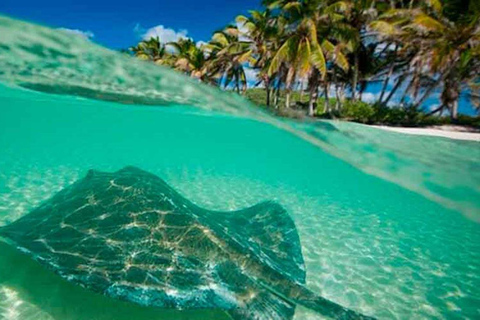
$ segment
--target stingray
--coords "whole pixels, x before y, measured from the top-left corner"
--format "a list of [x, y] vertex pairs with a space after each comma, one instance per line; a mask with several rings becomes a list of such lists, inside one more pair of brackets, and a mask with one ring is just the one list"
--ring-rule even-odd
[[298, 304], [328, 317], [342, 319], [371, 319], [363, 315], [319, 296], [305, 286], [306, 273], [299, 237], [294, 223], [284, 208], [275, 202], [264, 202], [242, 210], [231, 212], [220, 212], [203, 209], [186, 199], [157, 176], [132, 166], [113, 173], [90, 170], [86, 176], [58, 193], [25, 216], [7, 226], [0, 228], [0, 236], [9, 244], [30, 256], [66, 280], [107, 296], [147, 306], [180, 310], [203, 309], [223, 309], [234, 319], [292, 319]]

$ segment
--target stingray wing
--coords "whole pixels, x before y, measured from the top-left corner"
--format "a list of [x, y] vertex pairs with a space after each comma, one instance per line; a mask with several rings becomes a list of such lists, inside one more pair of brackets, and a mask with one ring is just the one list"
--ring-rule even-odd
[[195, 220], [184, 205], [184, 198], [172, 198], [174, 191], [159, 178], [137, 168], [128, 167], [115, 173], [89, 172], [85, 178], [66, 188], [27, 215], [0, 230], [1, 235], [20, 249], [68, 280], [98, 292], [141, 304], [169, 308], [208, 308], [219, 307], [214, 298], [215, 293], [208, 287], [210, 280], [204, 277], [201, 268], [202, 262], [192, 256], [179, 254], [177, 245], [182, 236], [192, 237], [199, 233]]
[[233, 212], [210, 212], [206, 214], [207, 219], [203, 222], [223, 238], [229, 240], [231, 245], [236, 247], [247, 255], [258, 260], [261, 264], [265, 264], [286, 278], [299, 283], [304, 284], [306, 275], [300, 241], [294, 222], [283, 207], [277, 203], [270, 201], [266, 201], [245, 209]]
[[[305, 287], [305, 270], [299, 237], [294, 223], [284, 208], [275, 202], [263, 202], [252, 207], [234, 212], [208, 212], [204, 214], [206, 218], [204, 224], [209, 225], [212, 230], [228, 242], [230, 247], [234, 247], [238, 252], [242, 252], [235, 264], [230, 262], [219, 265], [218, 274], [222, 282], [240, 297], [238, 307], [231, 310], [230, 313], [234, 319], [292, 319], [294, 314], [296, 305], [300, 304], [329, 318], [338, 319], [373, 319], [330, 301], [314, 293]], [[251, 260], [256, 260], [261, 268], [243, 268], [238, 266], [252, 265]]]
[[236, 299], [236, 306], [228, 311], [234, 319], [292, 319], [295, 312], [296, 304], [278, 293], [287, 290], [294, 284], [305, 284], [305, 271], [299, 238], [293, 221], [282, 206], [273, 202], [263, 202], [252, 207], [234, 212], [221, 212], [201, 210], [198, 216], [200, 222], [215, 234], [222, 242], [218, 246], [230, 249], [230, 260], [218, 262], [215, 273], [219, 283]]
[[305, 273], [299, 238], [293, 222], [282, 207], [272, 202], [265, 202], [247, 209], [229, 213], [208, 211], [195, 206], [156, 176], [134, 167], [128, 167], [114, 173], [91, 171], [85, 178], [66, 188], [24, 217], [0, 230], [0, 235], [66, 279], [92, 290], [114, 297], [143, 305], [177, 309], [216, 308], [228, 310], [234, 319], [292, 319], [297, 302], [305, 298], [291, 299], [287, 294], [295, 287], [303, 288]]
[[[278, 255], [284, 250], [298, 249], [298, 236], [293, 238], [292, 246], [287, 243], [292, 239], [285, 236], [281, 242], [270, 231], [262, 233], [261, 229], [267, 225], [275, 213], [287, 216], [281, 206], [265, 203], [233, 214], [206, 211], [195, 206], [157, 177], [135, 167], [128, 167], [114, 173], [90, 171], [85, 178], [66, 188], [22, 218], [0, 230], [0, 234], [20, 249], [68, 280], [103, 294], [145, 305], [179, 309], [202, 308], [219, 308], [232, 311], [236, 318], [255, 319], [263, 307], [272, 319], [289, 319], [293, 314], [294, 307], [276, 296], [260, 288], [245, 275], [239, 287], [235, 281], [239, 280], [228, 276], [224, 269], [230, 262], [232, 252], [243, 254], [248, 252], [278, 269], [287, 270], [282, 264], [288, 261]], [[257, 299], [245, 299], [245, 293], [254, 293]], [[301, 282], [304, 278], [304, 272], [295, 276]], [[217, 219], [229, 218], [219, 226]], [[295, 256], [301, 260], [301, 251], [296, 251]], [[224, 232], [226, 227], [232, 231], [223, 234], [218, 230]], [[256, 229], [249, 232], [242, 229]]]

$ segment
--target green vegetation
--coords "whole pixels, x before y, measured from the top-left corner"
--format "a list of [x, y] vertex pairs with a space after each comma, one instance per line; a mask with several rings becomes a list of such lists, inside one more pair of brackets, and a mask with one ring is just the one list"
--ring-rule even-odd
[[[380, 123], [402, 125], [420, 125], [445, 121], [445, 113], [450, 114], [451, 122], [474, 123], [478, 120], [458, 116], [458, 104], [461, 95], [468, 96], [478, 109], [480, 100], [480, 3], [476, 0], [428, 0], [424, 1], [396, 0], [263, 0], [264, 11], [251, 11], [248, 16], [237, 16], [236, 23], [214, 33], [210, 42], [199, 47], [191, 39], [182, 39], [175, 43], [163, 43], [157, 38], [142, 41], [129, 51], [137, 57], [174, 68], [204, 82], [237, 91], [260, 105], [264, 105], [283, 115], [304, 115], [346, 119], [366, 123]], [[440, 92], [440, 105], [429, 113], [441, 115], [436, 118], [422, 111], [422, 104], [435, 92]], [[362, 103], [362, 96], [372, 82], [380, 85], [380, 93], [372, 104]], [[255, 69], [259, 88], [247, 90], [246, 68]], [[399, 97], [398, 107], [390, 107], [393, 97]]]
[[340, 118], [355, 122], [367, 124], [378, 124], [395, 126], [414, 127], [454, 124], [480, 128], [480, 117], [475, 117], [464, 115], [460, 115], [454, 120], [448, 116], [435, 116], [427, 114], [421, 111], [416, 107], [411, 105], [406, 107], [388, 107], [376, 104], [370, 104], [360, 101], [353, 102], [348, 100], [339, 111], [328, 114], [321, 114], [320, 117], [335, 118]]
[[[335, 108], [328, 113], [325, 109], [325, 99], [321, 97], [317, 99], [319, 107], [315, 108], [316, 112], [315, 116], [320, 118], [331, 119], [339, 119], [366, 124], [376, 124], [412, 127], [455, 124], [468, 126], [476, 128], [480, 128], [480, 116], [475, 117], [464, 115], [458, 115], [457, 119], [453, 121], [450, 116], [438, 116], [426, 113], [417, 107], [411, 105], [403, 107], [388, 107], [380, 104], [368, 103], [360, 100], [354, 101], [347, 99], [342, 102], [337, 104], [337, 99], [331, 97], [328, 105], [341, 107]], [[295, 91], [292, 94], [292, 99], [297, 103], [290, 108], [270, 108], [273, 112], [280, 116], [295, 118], [304, 118], [307, 116], [308, 96]], [[247, 89], [245, 93], [246, 98], [258, 105], [267, 108], [265, 104], [266, 96], [265, 90], [258, 88]], [[281, 91], [279, 95], [280, 106], [285, 100], [285, 92]]]

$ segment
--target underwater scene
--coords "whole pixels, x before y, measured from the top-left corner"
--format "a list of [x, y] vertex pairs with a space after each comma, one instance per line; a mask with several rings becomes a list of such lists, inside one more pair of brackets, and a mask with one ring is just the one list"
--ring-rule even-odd
[[405, 135], [359, 124], [330, 120], [298, 120], [279, 118], [255, 106], [235, 93], [221, 91], [171, 70], [129, 57], [68, 33], [0, 16], [0, 319], [325, 319], [475, 319], [480, 317], [480, 143], [473, 141], [459, 141], [436, 137]]

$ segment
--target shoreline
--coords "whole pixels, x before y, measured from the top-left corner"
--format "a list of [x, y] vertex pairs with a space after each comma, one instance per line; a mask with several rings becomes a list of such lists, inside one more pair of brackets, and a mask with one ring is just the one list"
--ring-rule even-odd
[[414, 135], [433, 136], [438, 137], [442, 137], [456, 140], [473, 141], [480, 142], [480, 130], [476, 130], [465, 126], [451, 125], [434, 126], [421, 128], [409, 127], [396, 127], [380, 125], [368, 125], [371, 127], [383, 130], [407, 134]]

